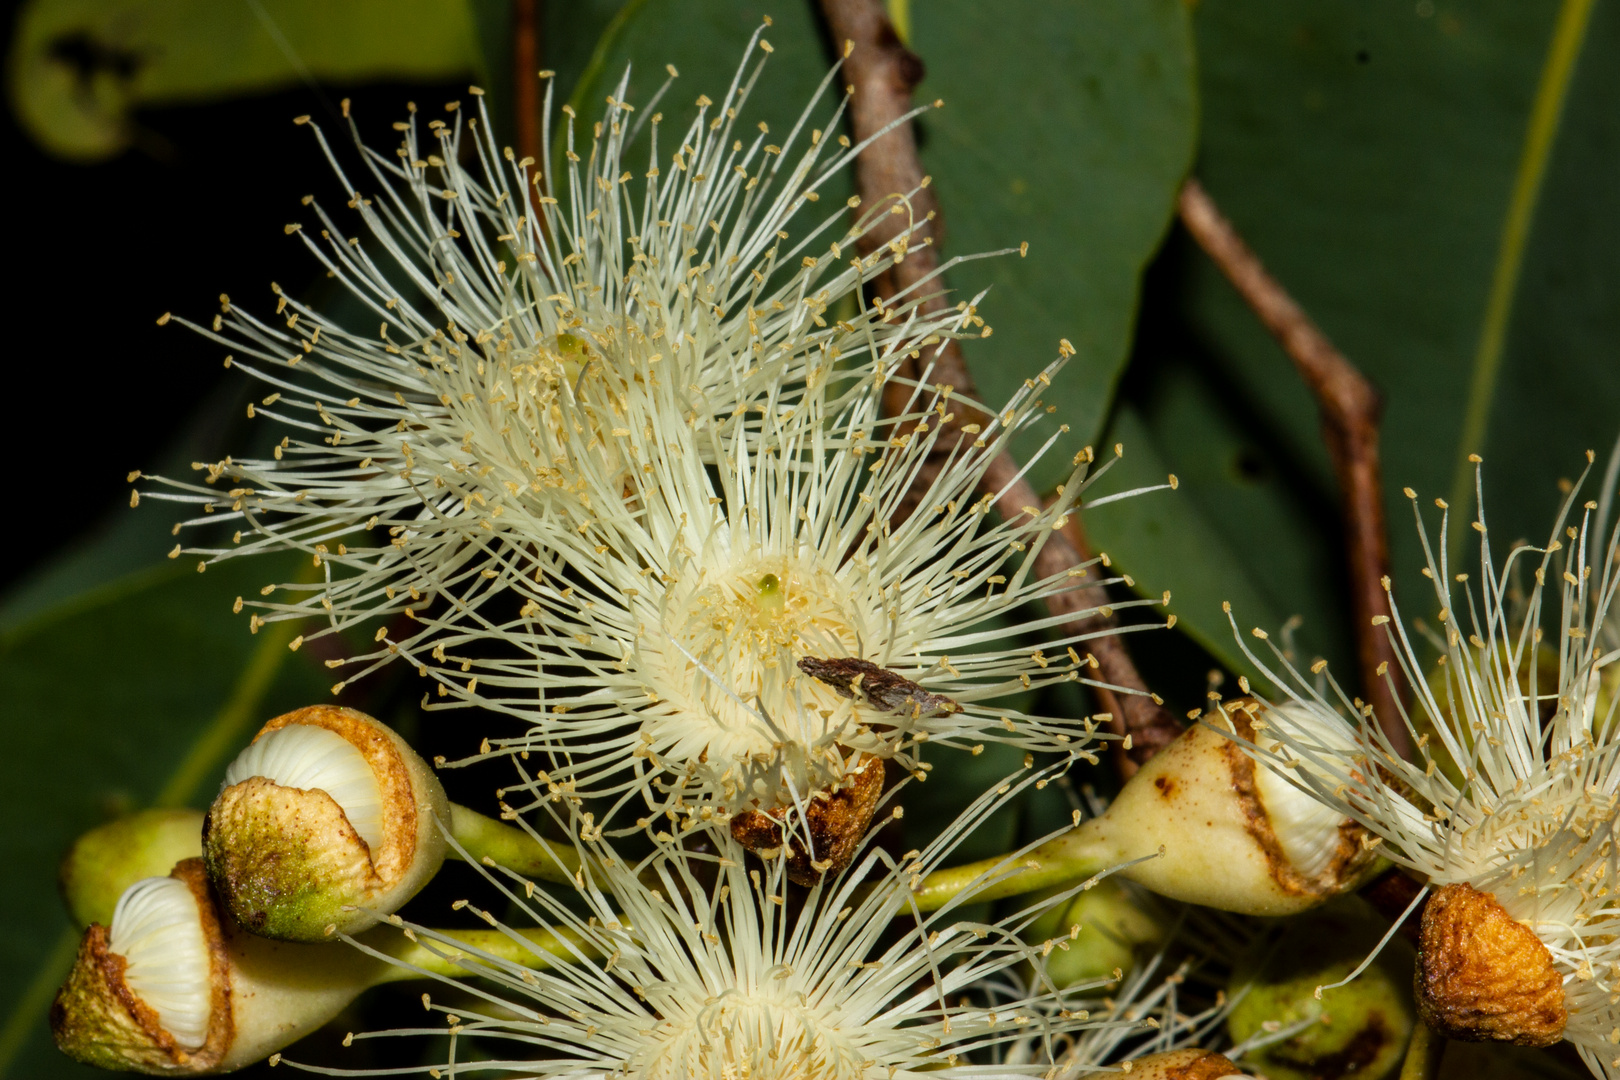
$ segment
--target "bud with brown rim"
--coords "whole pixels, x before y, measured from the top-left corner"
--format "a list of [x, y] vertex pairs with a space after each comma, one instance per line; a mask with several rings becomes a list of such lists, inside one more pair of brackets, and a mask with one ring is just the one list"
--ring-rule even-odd
[[[815, 885], [827, 874], [837, 875], [849, 866], [870, 824], [883, 791], [884, 767], [882, 760], [871, 754], [863, 754], [855, 767], [846, 772], [841, 782], [826, 791], [815, 793], [806, 800], [801, 823], [788, 825], [787, 875], [793, 882], [808, 886]], [[769, 811], [746, 810], [731, 817], [730, 834], [748, 849], [763, 854], [780, 849], [784, 842], [784, 827], [792, 808], [777, 808]]]
[[424, 761], [391, 729], [360, 712], [328, 706], [313, 706], [270, 720], [227, 770], [225, 785], [210, 810], [203, 829], [203, 851], [210, 876], [225, 908], [245, 927], [259, 935], [290, 941], [316, 942], [363, 929], [400, 907], [438, 872], [447, 848], [439, 822], [449, 823], [450, 809], [441, 785]]
[[355, 950], [290, 945], [261, 939], [235, 928], [213, 900], [201, 859], [182, 860], [169, 877], [144, 879], [131, 886], [120, 900], [109, 927], [94, 923], [85, 934], [74, 967], [51, 1008], [51, 1027], [60, 1050], [79, 1061], [108, 1070], [190, 1075], [228, 1072], [261, 1059], [326, 1022], [378, 976], [383, 964]]
[[1463, 883], [1443, 886], [1426, 902], [1421, 922], [1419, 959], [1413, 980], [1420, 1016], [1431, 1029], [1453, 1040], [1502, 1042], [1541, 1048], [1561, 1041], [1568, 1019], [1563, 982], [1548, 948], [1532, 930], [1512, 918], [1493, 895]]
[[1247, 741], [1255, 737], [1254, 721], [1269, 708], [1251, 697], [1225, 703], [1222, 711], [1212, 711], [1156, 755], [1128, 782], [1105, 814], [1083, 824], [1074, 835], [1091, 845], [1109, 849], [1118, 859], [1137, 859], [1160, 853], [1121, 872], [1160, 894], [1195, 903], [1251, 915], [1284, 915], [1306, 910], [1353, 886], [1373, 863], [1360, 828], [1340, 813], [1323, 805], [1268, 769], [1259, 768], [1241, 745], [1221, 732], [1228, 731]]

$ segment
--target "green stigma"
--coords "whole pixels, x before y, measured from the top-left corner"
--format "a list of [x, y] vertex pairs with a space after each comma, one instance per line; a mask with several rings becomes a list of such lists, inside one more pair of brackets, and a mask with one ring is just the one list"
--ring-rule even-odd
[[560, 331], [556, 336], [557, 351], [565, 377], [572, 383], [578, 380], [585, 366], [591, 359], [585, 339], [579, 336]]
[[761, 612], [772, 614], [785, 610], [786, 598], [779, 579], [775, 574], [767, 573], [758, 581], [756, 604]]

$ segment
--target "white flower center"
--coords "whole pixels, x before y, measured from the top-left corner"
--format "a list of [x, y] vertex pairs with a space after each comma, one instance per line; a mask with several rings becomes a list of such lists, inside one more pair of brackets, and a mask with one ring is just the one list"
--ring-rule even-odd
[[631, 1071], [650, 1080], [684, 1080], [688, 1077], [705, 1077], [714, 1080], [828, 1080], [865, 1075], [863, 1058], [841, 1036], [836, 1018], [823, 1017], [801, 1003], [726, 993], [687, 1014], [674, 1016], [657, 1030], [658, 1045], [647, 1050], [644, 1068]]
[[[783, 765], [797, 772], [800, 797], [842, 770], [832, 763], [839, 734], [851, 730], [857, 705], [797, 670], [797, 660], [807, 656], [822, 658], [861, 656], [863, 634], [846, 591], [832, 574], [811, 561], [776, 557], [747, 558], [716, 573], [701, 573], [690, 587], [675, 586], [664, 599], [660, 635], [647, 635], [638, 651], [642, 677], [662, 701], [645, 713], [643, 730], [665, 757], [680, 763]], [[764, 798], [769, 805], [790, 803], [792, 795], [763, 780], [742, 785], [744, 798]], [[832, 774], [823, 777], [820, 762], [831, 747]]]
[[347, 740], [329, 729], [304, 724], [289, 724], [255, 740], [227, 768], [224, 783], [225, 788], [259, 775], [281, 786], [306, 790], [321, 790], [337, 802], [352, 826], [374, 853], [383, 842], [382, 797], [378, 781], [367, 759]]
[[188, 884], [171, 876], [142, 879], [126, 889], [117, 904], [109, 930], [108, 949], [126, 959], [124, 979], [131, 991], [156, 1012], [161, 1025], [185, 1051], [195, 1051], [206, 1042], [211, 1012], [211, 975], [209, 950], [195, 896]]

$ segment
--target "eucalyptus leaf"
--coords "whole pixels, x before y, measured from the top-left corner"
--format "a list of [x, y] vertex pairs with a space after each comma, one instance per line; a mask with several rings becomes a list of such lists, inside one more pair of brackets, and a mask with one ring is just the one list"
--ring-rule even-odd
[[[1176, 615], [1179, 628], [1230, 669], [1257, 680], [1259, 674], [1238, 649], [1222, 608], [1229, 601], [1243, 625], [1280, 626], [1279, 611], [1288, 611], [1268, 592], [1267, 580], [1249, 553], [1232, 549], [1215, 529], [1197, 494], [1200, 486], [1178, 475], [1178, 490], [1112, 502], [1084, 513], [1084, 524], [1094, 549], [1107, 555], [1116, 571], [1131, 575], [1137, 589], [1148, 596], [1171, 592], [1170, 611]], [[1113, 491], [1164, 483], [1167, 471], [1156, 447], [1156, 438], [1147, 420], [1128, 404], [1119, 410], [1110, 430], [1125, 452], [1104, 477], [1100, 491]], [[1148, 639], [1133, 637], [1130, 644]]]
[[[963, 299], [994, 283], [982, 310], [995, 336], [967, 344], [966, 356], [984, 399], [997, 404], [1057, 356], [1059, 339], [1068, 338], [1078, 353], [1045, 396], [1082, 442], [1097, 438], [1130, 347], [1141, 272], [1158, 246], [1173, 215], [1175, 196], [1193, 154], [1197, 115], [1193, 45], [1186, 7], [1180, 0], [1097, 0], [1056, 4], [1027, 0], [992, 5], [965, 0], [939, 0], [910, 9], [911, 45], [927, 65], [918, 100], [940, 97], [945, 105], [920, 119], [923, 164], [935, 180], [944, 218], [946, 255], [1030, 245], [1027, 256], [977, 262], [952, 273], [949, 285]], [[1040, 491], [1061, 482], [1068, 456], [1059, 454], [1038, 462], [1030, 477]], [[1014, 444], [1023, 461], [1048, 433], [1042, 430]]]
[[204, 0], [30, 0], [19, 13], [7, 72], [12, 106], [24, 129], [53, 154], [81, 161], [103, 160], [123, 150], [133, 139], [131, 111], [143, 107], [178, 104], [273, 89], [315, 79], [349, 82], [380, 79], [436, 80], [483, 70], [468, 3], [437, 0], [248, 0], [222, 3]]
[[235, 596], [298, 573], [292, 558], [225, 563], [199, 575], [193, 564], [161, 563], [80, 595], [8, 628], [0, 638], [0, 698], [6, 702], [7, 750], [0, 793], [9, 827], [0, 839], [0, 851], [10, 883], [0, 900], [0, 923], [11, 929], [0, 946], [0, 1076], [94, 1076], [57, 1054], [46, 1027], [46, 1011], [78, 941], [54, 888], [57, 862], [80, 832], [139, 806], [206, 806], [232, 756], [266, 718], [329, 697], [325, 674], [308, 655], [289, 652], [292, 624], [278, 624], [253, 635], [231, 609]]
[[[1620, 86], [1620, 9], [1579, 0], [1501, 5], [1447, 2], [1294, 5], [1276, 0], [1220, 0], [1197, 13], [1203, 119], [1198, 172], [1212, 196], [1280, 281], [1385, 396], [1382, 457], [1397, 595], [1416, 586], [1421, 553], [1403, 487], [1412, 486], [1432, 520], [1435, 497], [1458, 503], [1453, 552], [1472, 535], [1472, 452], [1484, 453], [1488, 520], [1499, 547], [1518, 537], [1545, 540], [1557, 498], [1556, 479], [1579, 474], [1587, 448], [1605, 451], [1620, 425], [1620, 371], [1612, 344], [1620, 338], [1620, 233], [1612, 209], [1620, 131], [1612, 106]], [[1182, 238], [1171, 244], [1153, 273], [1139, 350], [1125, 393], [1203, 520], [1271, 601], [1272, 615], [1302, 614], [1302, 640], [1346, 675], [1352, 670], [1337, 489], [1320, 436], [1318, 409], [1287, 360], [1214, 266]], [[1186, 627], [1202, 639], [1228, 633], [1223, 620], [1202, 606], [1181, 611]], [[1149, 582], [1169, 567], [1135, 566], [1132, 572]], [[1243, 624], [1279, 624], [1242, 610]]]

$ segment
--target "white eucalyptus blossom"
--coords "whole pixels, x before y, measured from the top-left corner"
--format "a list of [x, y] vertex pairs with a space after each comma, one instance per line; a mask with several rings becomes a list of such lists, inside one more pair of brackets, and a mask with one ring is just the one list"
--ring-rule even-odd
[[[175, 546], [207, 562], [289, 548], [310, 555], [322, 579], [268, 586], [249, 606], [251, 626], [312, 616], [324, 623], [312, 639], [376, 617], [419, 616], [431, 608], [448, 620], [476, 625], [501, 600], [508, 575], [545, 562], [536, 525], [557, 495], [626, 470], [619, 433], [632, 403], [657, 386], [672, 393], [660, 423], [729, 415], [767, 398], [792, 399], [803, 382], [841, 364], [873, 364], [972, 329], [969, 303], [925, 315], [917, 303], [939, 288], [936, 274], [885, 306], [859, 307], [856, 294], [903, 255], [920, 220], [906, 225], [891, 246], [862, 259], [855, 242], [916, 193], [900, 192], [850, 225], [846, 206], [816, 210], [812, 204], [861, 148], [834, 136], [845, 102], [828, 103], [832, 70], [790, 131], [774, 133], [747, 124], [746, 107], [770, 46], [758, 36], [718, 104], [703, 96], [679, 137], [667, 142], [656, 104], [670, 84], [638, 109], [624, 101], [625, 83], [609, 101], [583, 159], [575, 152], [574, 112], [568, 112], [566, 167], [555, 176], [497, 146], [481, 97], [473, 119], [458, 107], [423, 133], [414, 106], [393, 155], [357, 145], [365, 173], [355, 178], [318, 128], [312, 129], [360, 221], [354, 236], [310, 196], [317, 223], [287, 226], [380, 326], [369, 335], [280, 291], [273, 316], [255, 316], [225, 297], [210, 326], [178, 320], [233, 351], [226, 361], [263, 383], [267, 393], [247, 409], [287, 427], [273, 458], [196, 463], [197, 481], [156, 477], [135, 495], [178, 501], [200, 511], [175, 527], [228, 524], [203, 546]], [[632, 145], [645, 126], [651, 135], [646, 164], [631, 165]]]
[[[991, 1071], [996, 1076], [1046, 1076], [1066, 1036], [1098, 1027], [1141, 1030], [1157, 1023], [1151, 1007], [1129, 1017], [1076, 1010], [1049, 985], [988, 998], [977, 991], [989, 980], [1067, 941], [1026, 945], [1018, 934], [1042, 904], [994, 924], [965, 920], [958, 905], [925, 917], [910, 905], [909, 882], [935, 866], [992, 810], [1049, 772], [1045, 770], [981, 795], [938, 839], [898, 861], [869, 846], [854, 866], [801, 892], [788, 884], [785, 856], [757, 861], [723, 830], [702, 829], [660, 842], [645, 859], [629, 862], [600, 839], [582, 842], [586, 857], [571, 896], [535, 888], [516, 874], [486, 876], [501, 889], [498, 907], [577, 945], [573, 963], [534, 969], [446, 941], [445, 949], [474, 980], [447, 980], [455, 1005], [423, 1001], [448, 1016], [449, 1025], [376, 1032], [366, 1037], [448, 1037], [429, 1062], [396, 1071], [448, 1075], [471, 1052], [483, 1074], [531, 1077], [634, 1076], [649, 1080], [986, 1076], [980, 1060], [1018, 1043], [1022, 1058]], [[416, 939], [432, 948], [432, 932], [412, 926]], [[1079, 1002], [1100, 988], [1094, 983], [1074, 991]]]
[[[1620, 800], [1620, 725], [1612, 673], [1620, 664], [1612, 611], [1620, 579], [1619, 531], [1594, 530], [1598, 501], [1582, 504], [1579, 525], [1568, 524], [1580, 485], [1565, 500], [1546, 544], [1516, 546], [1497, 568], [1482, 514], [1472, 524], [1480, 538], [1481, 580], [1477, 590], [1451, 568], [1446, 553], [1447, 512], [1433, 546], [1418, 514], [1439, 626], [1431, 636], [1441, 665], [1432, 678], [1397, 609], [1390, 629], [1415, 705], [1401, 714], [1416, 746], [1417, 761], [1401, 760], [1368, 713], [1327, 678], [1333, 701], [1281, 658], [1281, 675], [1261, 665], [1294, 705], [1267, 713], [1267, 732], [1279, 745], [1262, 759], [1337, 812], [1349, 815], [1384, 842], [1379, 851], [1420, 875], [1435, 892], [1424, 912], [1418, 991], [1425, 1022], [1452, 1037], [1542, 1045], [1568, 1038], [1597, 1075], [1620, 1076], [1620, 858], [1615, 837]], [[1535, 587], [1520, 596], [1515, 586], [1527, 570]], [[1611, 469], [1603, 501], [1613, 499]]]
[[[884, 373], [865, 372], [852, 389], [836, 376], [812, 382], [798, 403], [763, 402], [757, 430], [743, 438], [741, 417], [691, 426], [670, 418], [675, 388], [645, 396], [626, 416], [619, 455], [634, 466], [622, 475], [596, 474], [586, 489], [534, 523], [538, 543], [557, 552], [558, 572], [511, 564], [502, 579], [521, 602], [504, 623], [431, 633], [437, 664], [469, 674], [440, 682], [439, 695], [525, 721], [511, 737], [491, 739], [486, 752], [527, 757], [531, 779], [510, 789], [543, 800], [556, 790], [617, 800], [641, 800], [651, 816], [670, 811], [690, 821], [745, 812], [800, 812], [812, 797], [865, 770], [873, 756], [925, 775], [918, 749], [925, 741], [969, 748], [996, 740], [1034, 751], [1071, 751], [1090, 741], [1094, 723], [1025, 715], [1005, 699], [1034, 687], [1083, 677], [1085, 637], [1054, 629], [1078, 615], [1051, 616], [1030, 606], [1096, 581], [1089, 565], [1039, 579], [1032, 558], [1072, 511], [1091, 481], [1089, 448], [1075, 456], [1072, 474], [1053, 503], [999, 523], [988, 515], [997, 493], [977, 493], [987, 471], [1010, 437], [1046, 412], [1038, 396], [1056, 364], [957, 442], [942, 442], [958, 408], [949, 390], [910, 384], [911, 402], [897, 417], [883, 416]], [[929, 464], [938, 469], [920, 488], [917, 512], [891, 524]], [[384, 644], [423, 661], [416, 637]]]

